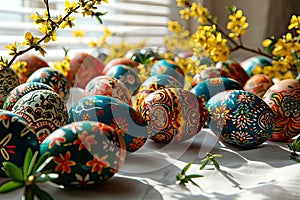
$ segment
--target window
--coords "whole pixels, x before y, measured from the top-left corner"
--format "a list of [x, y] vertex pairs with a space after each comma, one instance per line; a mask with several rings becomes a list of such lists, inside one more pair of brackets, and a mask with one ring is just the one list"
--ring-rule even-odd
[[[115, 43], [125, 38], [127, 43], [138, 42], [147, 37], [147, 45], [152, 46], [161, 45], [163, 41], [163, 36], [168, 33], [167, 26], [169, 20], [172, 13], [172, 6], [176, 7], [176, 1], [172, 0], [109, 0], [108, 4], [104, 3], [99, 7], [99, 11], [109, 12], [100, 18], [104, 21], [101, 26], [95, 18], [87, 17], [83, 18], [80, 14], [76, 15], [76, 26], [71, 29], [59, 30], [57, 33], [57, 41], [47, 44], [46, 49], [47, 53], [45, 59], [52, 61], [59, 59], [57, 55], [63, 55], [62, 46], [72, 50], [82, 50], [91, 51], [87, 44], [92, 40], [99, 39], [103, 33], [103, 25], [105, 25], [116, 35], [107, 42]], [[31, 22], [30, 15], [36, 12], [42, 14], [45, 8], [42, 0], [13, 0], [7, 1], [6, 6], [0, 6], [0, 55], [7, 56], [6, 45], [15, 41], [20, 42], [24, 40], [24, 33], [30, 31], [36, 36], [40, 33], [35, 25]], [[54, 16], [59, 13], [63, 13], [64, 4], [64, 0], [50, 0], [51, 15]], [[80, 39], [72, 36], [73, 30], [83, 30], [85, 33], [85, 37]], [[61, 53], [56, 52], [61, 50]]]

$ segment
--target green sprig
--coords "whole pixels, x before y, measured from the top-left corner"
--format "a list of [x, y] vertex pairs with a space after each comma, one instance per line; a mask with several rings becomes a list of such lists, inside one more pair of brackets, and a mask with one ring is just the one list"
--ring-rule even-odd
[[57, 178], [59, 174], [52, 173], [51, 170], [43, 171], [45, 167], [53, 158], [48, 156], [50, 154], [44, 154], [40, 156], [38, 152], [32, 153], [32, 149], [28, 148], [27, 152], [26, 152], [23, 165], [23, 169], [19, 167], [15, 164], [9, 161], [3, 162], [3, 167], [7, 176], [12, 179], [8, 182], [1, 185], [0, 188], [0, 193], [7, 193], [20, 188], [24, 186], [24, 190], [23, 194], [22, 199], [27, 200], [35, 199], [34, 198], [35, 195], [40, 199], [47, 200], [51, 200], [53, 199], [46, 191], [42, 190], [38, 187], [36, 183], [39, 183], [53, 180]]
[[[199, 174], [193, 174], [187, 175], [186, 173], [192, 164], [192, 162], [189, 162], [181, 171], [181, 172], [176, 175], [177, 182], [175, 183], [186, 186], [186, 184], [190, 182], [194, 185], [200, 188], [200, 186], [192, 180], [195, 178], [205, 177], [203, 175]], [[213, 164], [218, 170], [220, 167], [219, 163], [214, 159], [219, 158], [223, 156], [219, 154], [207, 153], [207, 156], [201, 161], [202, 163], [201, 167], [200, 165], [200, 170], [202, 170], [209, 164]]]

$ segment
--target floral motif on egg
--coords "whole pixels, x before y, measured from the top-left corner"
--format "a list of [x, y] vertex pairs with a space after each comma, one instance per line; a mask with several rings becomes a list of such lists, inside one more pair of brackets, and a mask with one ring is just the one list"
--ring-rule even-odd
[[53, 169], [60, 176], [52, 182], [70, 188], [78, 188], [85, 187], [106, 181], [112, 177], [119, 169], [123, 164], [126, 154], [124, 141], [116, 133], [111, 126], [101, 123], [89, 121], [87, 122], [82, 121], [80, 122], [74, 122], [62, 127], [54, 132], [49, 137], [45, 139], [41, 145], [41, 153], [47, 153], [53, 156], [53, 161], [46, 166], [46, 168]]
[[244, 148], [250, 148], [258, 145], [269, 139], [271, 136], [275, 126], [274, 114], [266, 103], [260, 98], [252, 93], [241, 90], [229, 90], [220, 93], [211, 98], [207, 103], [207, 107], [210, 114], [209, 125], [212, 131], [219, 135], [221, 139], [231, 144]]
[[112, 67], [107, 71], [106, 75], [117, 79], [121, 81], [127, 88], [130, 93], [130, 95], [132, 95], [136, 94], [137, 91], [141, 84], [141, 81], [136, 71], [130, 67], [125, 65], [116, 65]]
[[138, 112], [133, 109], [132, 107], [118, 99], [107, 96], [99, 96], [91, 96], [85, 97], [79, 101], [74, 104], [69, 111], [69, 122], [80, 121], [96, 121], [104, 123], [112, 127], [116, 132], [119, 135], [124, 139], [126, 146], [126, 151], [133, 152], [137, 150], [146, 142], [147, 136], [147, 132], [146, 123]]
[[84, 92], [84, 97], [88, 96], [97, 95], [101, 95], [113, 97], [118, 99], [130, 105], [132, 104], [131, 94], [123, 82], [115, 78], [108, 76], [98, 76], [91, 80], [86, 86]]
[[[39, 147], [38, 140], [33, 129], [30, 126], [22, 117], [14, 113], [9, 111], [1, 110], [0, 113], [0, 163], [5, 161], [9, 161], [14, 163], [20, 167], [23, 165], [25, 154], [28, 148], [30, 148], [34, 151], [39, 151]], [[0, 176], [5, 176], [5, 172], [0, 167]]]
[[51, 87], [52, 87], [55, 92], [61, 96], [64, 100], [65, 101], [67, 101], [69, 96], [70, 90], [70, 85], [67, 79], [60, 71], [53, 68], [48, 67], [44, 67], [39, 69], [30, 75], [28, 79], [27, 78], [27, 82], [40, 82], [50, 86]]

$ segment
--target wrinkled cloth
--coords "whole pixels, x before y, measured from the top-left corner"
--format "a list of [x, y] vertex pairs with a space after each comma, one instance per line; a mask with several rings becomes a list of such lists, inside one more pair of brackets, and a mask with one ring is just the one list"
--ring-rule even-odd
[[[47, 191], [56, 199], [70, 199], [75, 200], [83, 199], [88, 200], [93, 199], [119, 200], [132, 199], [182, 199], [187, 200], [191, 199], [228, 200], [252, 199], [259, 200], [281, 200], [300, 199], [300, 164], [290, 159], [290, 152], [286, 143], [272, 142], [267, 141], [256, 148], [245, 150], [231, 146], [222, 142], [208, 129], [204, 128], [198, 135], [182, 143], [160, 144], [147, 140], [146, 144], [136, 152], [128, 154], [123, 165], [117, 174], [104, 184], [88, 189], [68, 190], [60, 188], [51, 182], [42, 184], [41, 187]], [[205, 177], [193, 179], [201, 187], [199, 188], [190, 183], [186, 184], [186, 187], [176, 184], [176, 176], [187, 163], [193, 163], [186, 174], [200, 174]], [[213, 165], [208, 165], [202, 170], [199, 169], [204, 158], [207, 152], [222, 154], [221, 158], [216, 159], [220, 165], [220, 169], [215, 169]], [[1, 195], [0, 199], [20, 199], [22, 189], [15, 191], [15, 192]]]

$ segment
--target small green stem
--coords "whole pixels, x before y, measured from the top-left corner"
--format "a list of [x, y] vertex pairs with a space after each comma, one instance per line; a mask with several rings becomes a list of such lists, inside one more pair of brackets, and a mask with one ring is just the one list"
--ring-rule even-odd
[[34, 200], [34, 195], [32, 189], [31, 191], [31, 186], [26, 186], [24, 190], [23, 197], [22, 195], [22, 200]]

